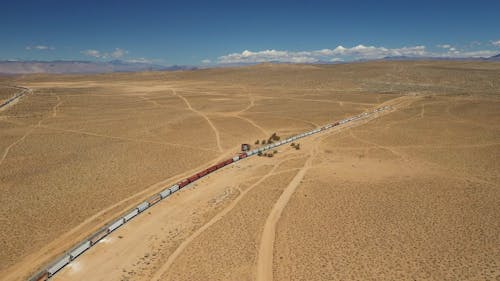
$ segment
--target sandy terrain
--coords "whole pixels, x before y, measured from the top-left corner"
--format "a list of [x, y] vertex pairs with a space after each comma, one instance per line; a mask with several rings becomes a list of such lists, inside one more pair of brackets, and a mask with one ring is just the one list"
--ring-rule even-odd
[[500, 65], [495, 63], [419, 62], [372, 62], [330, 66], [262, 65], [244, 68], [162, 73], [114, 74], [87, 76], [33, 76], [9, 82], [35, 89], [34, 94], [0, 114], [0, 149], [4, 156], [0, 165], [0, 215], [2, 219], [0, 271], [7, 281], [21, 279], [112, 217], [198, 167], [203, 167], [237, 151], [239, 144], [265, 138], [275, 132], [284, 137], [385, 104], [394, 104], [394, 110], [370, 120], [301, 140], [301, 150], [283, 146], [273, 158], [253, 157], [216, 173], [154, 207], [108, 237], [58, 274], [53, 280], [363, 280], [494, 280], [500, 276], [500, 207], [500, 111]]
[[0, 88], [0, 104], [1, 104], [6, 100], [15, 95], [15, 93], [19, 92], [19, 89], [14, 88], [6, 85], [1, 85]]

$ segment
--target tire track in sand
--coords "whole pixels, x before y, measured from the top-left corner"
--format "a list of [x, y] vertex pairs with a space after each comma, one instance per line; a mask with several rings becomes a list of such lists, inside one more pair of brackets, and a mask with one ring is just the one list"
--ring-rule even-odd
[[257, 281], [273, 281], [273, 257], [276, 228], [277, 223], [279, 220], [283, 211], [305, 175], [307, 171], [312, 165], [312, 161], [314, 157], [314, 151], [313, 151], [304, 165], [290, 182], [274, 205], [265, 223], [261, 238], [257, 259], [256, 278]]
[[190, 110], [204, 118], [212, 129], [215, 135], [216, 139], [217, 149], [218, 147], [219, 152], [223, 152], [223, 149], [221, 145], [220, 135], [218, 130], [212, 122], [204, 113], [193, 108], [187, 99], [181, 95], [177, 94], [176, 90], [175, 89], [171, 89], [173, 94], [174, 95], [179, 98], [182, 99], [188, 108]]
[[260, 184], [269, 177], [273, 175], [275, 170], [279, 167], [281, 163], [288, 160], [288, 158], [277, 163], [266, 175], [262, 177], [256, 182], [246, 189], [224, 209], [216, 215], [208, 222], [198, 229], [180, 244], [176, 249], [168, 258], [166, 262], [158, 269], [150, 280], [151, 281], [157, 281], [161, 280], [162, 275], [168, 271], [174, 262], [177, 258], [189, 245], [189, 244], [206, 230], [221, 219], [233, 209], [244, 198], [247, 193]]

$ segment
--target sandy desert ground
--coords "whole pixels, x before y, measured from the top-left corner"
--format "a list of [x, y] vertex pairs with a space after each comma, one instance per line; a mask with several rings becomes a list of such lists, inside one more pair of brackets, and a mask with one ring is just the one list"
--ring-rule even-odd
[[0, 280], [22, 280], [41, 266], [121, 212], [186, 175], [238, 151], [240, 144], [266, 138], [274, 132], [285, 137], [383, 105], [393, 105], [392, 111], [300, 141], [301, 150], [281, 146], [274, 158], [254, 157], [225, 168], [162, 202], [110, 235], [59, 273], [53, 280], [499, 280], [500, 270], [500, 63], [420, 62], [375, 62], [332, 65], [259, 65], [250, 67], [174, 72], [92, 75], [38, 75], [2, 79], [2, 85], [18, 85], [35, 90], [15, 105], [0, 113], [0, 216], [2, 220], [0, 232]]

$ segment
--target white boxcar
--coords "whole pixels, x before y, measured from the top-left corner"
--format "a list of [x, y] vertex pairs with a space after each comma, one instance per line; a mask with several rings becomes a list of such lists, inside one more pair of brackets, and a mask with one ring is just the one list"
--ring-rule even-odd
[[239, 160], [239, 156], [236, 156], [232, 158], [233, 162], [237, 162]]
[[169, 188], [171, 192], [172, 193], [173, 193], [179, 190], [179, 186], [180, 185], [176, 184], [174, 185]]
[[128, 221], [134, 217], [139, 213], [138, 209], [137, 208], [133, 210], [124, 216], [125, 221]]
[[49, 267], [47, 270], [49, 274], [49, 277], [52, 276], [58, 271], [70, 262], [70, 256], [68, 255], [66, 255]]
[[141, 204], [137, 206], [138, 211], [141, 212], [148, 208], [149, 207], [149, 203], [148, 202], [145, 202], [141, 203]]
[[108, 232], [112, 232], [113, 231], [122, 225], [123, 225], [124, 221], [124, 220], [125, 219], [121, 218], [119, 219], [113, 223], [108, 227]]
[[247, 151], [247, 153], [246, 151], [247, 157], [252, 155], [253, 153], [251, 151]]
[[166, 198], [167, 197], [171, 194], [171, 192], [170, 188], [165, 189], [164, 191], [160, 192], [160, 195], [162, 199]]
[[70, 259], [73, 260], [78, 256], [91, 247], [91, 242], [89, 241], [85, 241], [70, 252]]

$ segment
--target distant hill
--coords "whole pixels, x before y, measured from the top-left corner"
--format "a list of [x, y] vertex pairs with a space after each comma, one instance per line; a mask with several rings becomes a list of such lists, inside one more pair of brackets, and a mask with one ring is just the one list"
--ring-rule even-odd
[[382, 60], [392, 61], [397, 60], [401, 61], [402, 60], [437, 60], [458, 61], [500, 61], [500, 54], [497, 54], [497, 55], [489, 57], [436, 57], [422, 57], [400, 56], [394, 56], [384, 57]]
[[497, 55], [490, 57], [489, 60], [500, 61], [500, 54], [497, 54]]
[[196, 67], [186, 66], [180, 66], [176, 65], [172, 66], [164, 66], [147, 63], [137, 62], [130, 62], [118, 60], [106, 62], [76, 61], [0, 61], [0, 74], [22, 74], [43, 73], [66, 74], [89, 73], [129, 72], [146, 71], [173, 70], [187, 70], [196, 69]]

